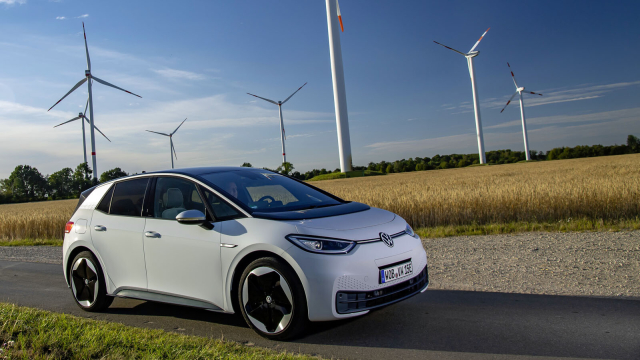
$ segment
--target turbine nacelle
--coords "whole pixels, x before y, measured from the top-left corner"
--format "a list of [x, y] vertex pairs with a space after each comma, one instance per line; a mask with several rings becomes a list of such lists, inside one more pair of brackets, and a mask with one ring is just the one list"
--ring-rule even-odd
[[479, 55], [479, 51], [472, 51], [465, 55], [467, 58], [471, 58], [475, 57]]
[[518, 87], [517, 90], [518, 92], [522, 92], [525, 88], [526, 87]]
[[91, 70], [85, 70], [85, 76], [87, 77], [91, 77]]

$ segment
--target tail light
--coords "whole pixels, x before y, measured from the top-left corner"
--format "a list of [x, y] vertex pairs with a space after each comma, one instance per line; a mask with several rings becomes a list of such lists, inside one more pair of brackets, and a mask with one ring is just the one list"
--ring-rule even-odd
[[66, 223], [65, 228], [65, 233], [70, 233], [72, 228], [74, 224], [75, 223], [70, 221]]

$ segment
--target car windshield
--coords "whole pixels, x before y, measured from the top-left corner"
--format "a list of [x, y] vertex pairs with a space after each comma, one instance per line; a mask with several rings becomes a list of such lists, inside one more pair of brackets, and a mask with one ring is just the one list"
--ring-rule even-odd
[[282, 175], [268, 171], [244, 170], [236, 170], [204, 174], [200, 176], [223, 192], [227, 197], [236, 199], [254, 211], [263, 212], [275, 212], [300, 210], [339, 205], [341, 202], [311, 187]]

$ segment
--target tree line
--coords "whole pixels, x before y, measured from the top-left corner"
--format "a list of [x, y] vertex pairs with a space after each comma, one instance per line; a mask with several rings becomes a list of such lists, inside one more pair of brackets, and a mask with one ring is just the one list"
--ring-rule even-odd
[[[87, 163], [81, 163], [74, 169], [67, 167], [62, 169], [50, 175], [43, 176], [35, 167], [27, 165], [18, 165], [7, 179], [0, 179], [0, 203], [9, 203], [66, 199], [78, 198], [81, 192], [95, 185], [92, 179], [92, 171]], [[98, 182], [105, 182], [117, 178], [129, 175], [117, 167], [101, 174]]]
[[[87, 163], [81, 163], [74, 170], [68, 167], [49, 175], [44, 176], [34, 167], [27, 165], [18, 165], [7, 179], [0, 179], [0, 203], [22, 202], [78, 198], [81, 192], [95, 185], [92, 179], [92, 171]], [[436, 155], [432, 157], [419, 157], [399, 160], [391, 162], [371, 162], [366, 166], [353, 166], [354, 171], [367, 171], [383, 174], [465, 167], [479, 164], [479, 154], [451, 154], [449, 155]], [[530, 151], [530, 159], [539, 161], [640, 153], [640, 139], [633, 135], [628, 135], [626, 145], [559, 147], [546, 152]], [[486, 152], [487, 164], [501, 164], [514, 163], [527, 160], [524, 151], [514, 151], [507, 149]], [[331, 171], [324, 168], [311, 170], [304, 173], [297, 172], [291, 163], [286, 162], [273, 171], [289, 175], [300, 180], [308, 180], [316, 176], [339, 172], [340, 168]], [[101, 174], [99, 178], [100, 183], [128, 175], [121, 168], [117, 167]], [[253, 167], [250, 163], [245, 162], [242, 167]]]
[[[353, 171], [363, 171], [367, 170], [382, 173], [395, 173], [465, 167], [479, 164], [479, 154], [459, 154], [439, 155], [431, 157], [419, 157], [399, 160], [391, 162], [382, 161], [377, 163], [372, 161], [366, 166], [353, 166]], [[608, 146], [598, 145], [554, 148], [546, 152], [540, 151], [530, 151], [530, 159], [538, 161], [591, 157], [640, 153], [640, 139], [633, 135], [628, 135], [626, 145], [614, 145]], [[526, 153], [522, 151], [514, 151], [507, 149], [486, 152], [487, 164], [505, 164], [526, 161]], [[292, 164], [285, 163], [275, 171], [284, 173], [301, 180], [307, 180], [320, 175], [340, 172], [340, 169], [330, 170], [324, 169], [315, 169], [302, 173], [295, 171]], [[244, 166], [251, 165], [245, 162]]]

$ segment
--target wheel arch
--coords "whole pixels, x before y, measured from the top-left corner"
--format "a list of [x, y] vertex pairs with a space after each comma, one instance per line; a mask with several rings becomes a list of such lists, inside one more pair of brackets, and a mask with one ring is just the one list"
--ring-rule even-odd
[[[65, 280], [68, 286], [71, 286], [70, 281], [70, 268], [72, 265], [73, 260], [80, 252], [87, 251], [94, 255], [94, 256], [98, 262], [98, 265], [103, 274], [103, 277], [106, 282], [107, 276], [102, 260], [97, 252], [90, 248], [84, 245], [79, 245], [70, 250], [69, 254], [66, 260], [66, 264], [64, 264], [65, 276]], [[106, 283], [105, 286], [109, 286]]]

